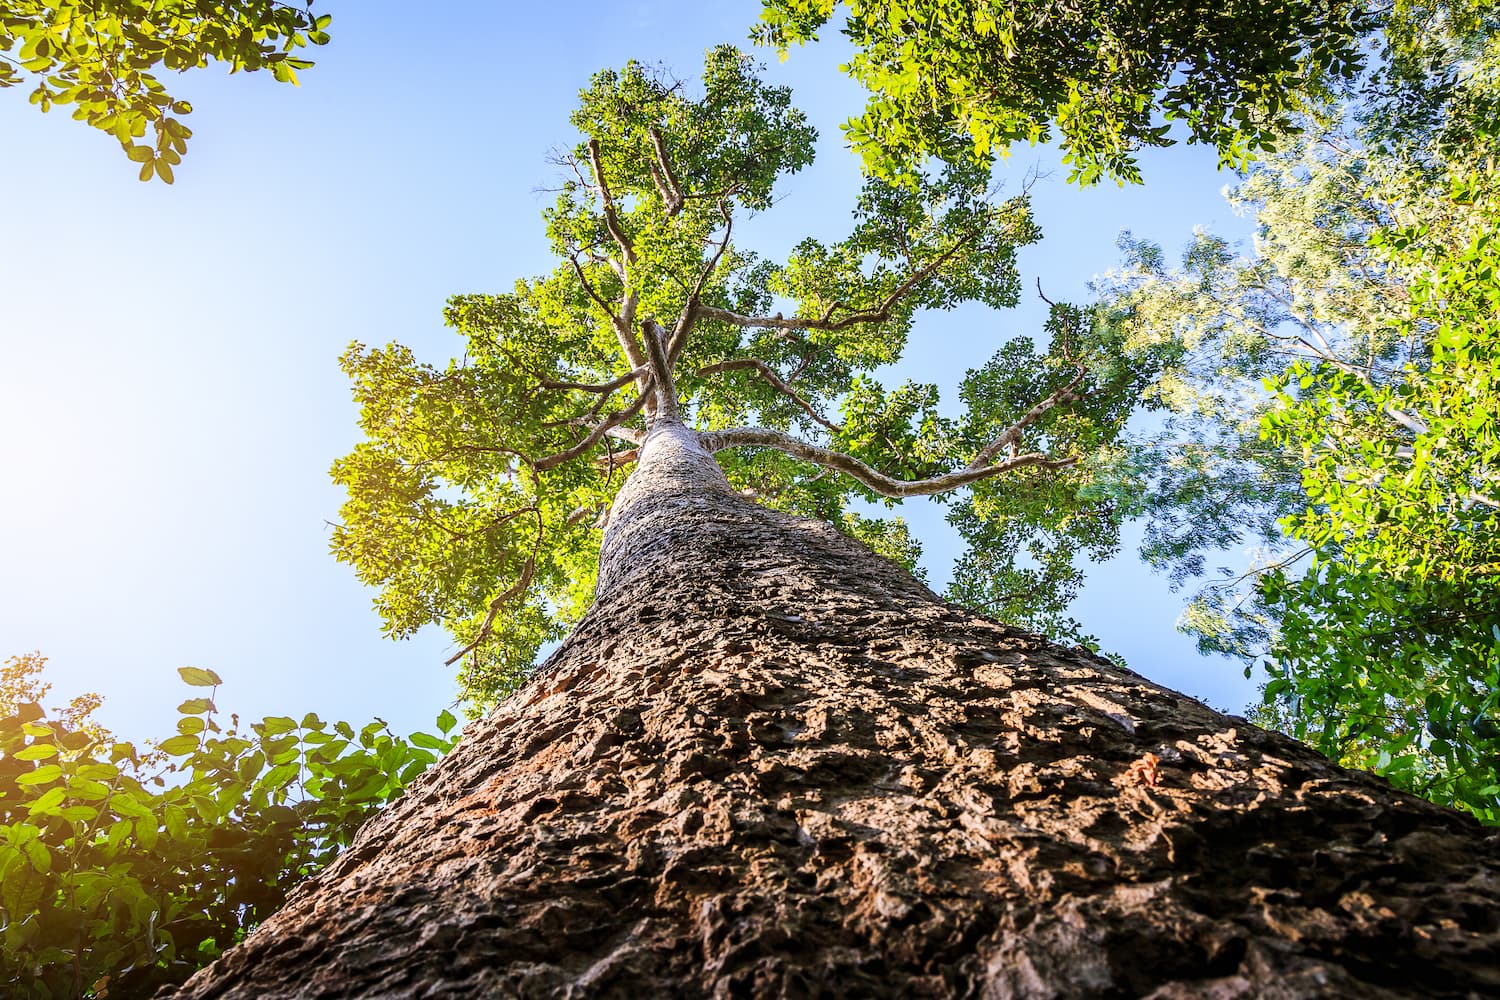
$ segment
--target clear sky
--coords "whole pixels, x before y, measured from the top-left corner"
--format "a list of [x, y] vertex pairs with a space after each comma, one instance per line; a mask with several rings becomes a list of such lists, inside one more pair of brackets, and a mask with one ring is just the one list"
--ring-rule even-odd
[[[218, 707], [250, 716], [314, 712], [359, 723], [380, 715], [403, 732], [425, 727], [454, 696], [446, 636], [435, 629], [401, 644], [382, 639], [369, 592], [327, 554], [328, 527], [342, 500], [326, 469], [357, 440], [353, 404], [335, 360], [349, 341], [406, 343], [433, 362], [455, 353], [460, 340], [441, 326], [441, 304], [454, 292], [507, 290], [517, 278], [550, 270], [539, 214], [555, 176], [546, 153], [575, 141], [566, 118], [590, 73], [637, 58], [693, 78], [708, 45], [745, 39], [755, 3], [579, 2], [568, 4], [329, 2], [333, 37], [298, 89], [211, 68], [169, 82], [174, 94], [194, 101], [194, 136], [174, 186], [141, 183], [112, 140], [70, 120], [65, 109], [41, 116], [18, 89], [0, 93], [0, 186], [8, 205], [0, 262], [0, 656], [37, 650], [48, 656], [57, 699], [88, 689], [105, 695], [104, 722], [132, 740], [169, 735], [183, 692], [176, 666], [212, 667], [226, 679]], [[1182, 146], [1147, 158], [1145, 188], [1065, 189], [1060, 168], [1034, 188], [1044, 242], [1021, 255], [1027, 288], [1039, 276], [1049, 297], [1084, 299], [1088, 280], [1116, 263], [1115, 237], [1123, 227], [1178, 248], [1199, 223], [1232, 238], [1248, 238], [1249, 225], [1225, 207], [1212, 153]], [[817, 164], [783, 184], [781, 203], [743, 229], [742, 245], [777, 254], [808, 234], [834, 239], [845, 230], [859, 172], [836, 127], [862, 104], [858, 90], [837, 72], [838, 40], [765, 62], [821, 131]], [[1203, 660], [1173, 627], [1182, 600], [1137, 563], [1130, 546], [1114, 564], [1098, 568], [1075, 614], [1138, 672], [1235, 710], [1254, 694], [1233, 663]], [[1010, 335], [1038, 332], [1044, 310], [1034, 298], [1008, 314], [969, 308], [919, 321], [902, 375], [951, 388]], [[938, 582], [957, 553], [940, 520], [908, 504]], [[1050, 151], [1020, 149], [1009, 163], [1012, 190], [1031, 166], [1058, 167]]]

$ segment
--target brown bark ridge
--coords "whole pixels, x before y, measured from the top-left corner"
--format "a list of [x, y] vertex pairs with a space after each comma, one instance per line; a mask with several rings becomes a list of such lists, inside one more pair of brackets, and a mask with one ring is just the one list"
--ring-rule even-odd
[[527, 686], [469, 729], [460, 745], [246, 941], [167, 996], [187, 998], [808, 996], [979, 997], [1471, 997], [1500, 995], [1500, 839], [1471, 820], [1334, 765], [1304, 746], [1224, 715], [1089, 653], [1056, 645], [947, 605], [901, 570], [824, 525], [767, 512], [710, 483], [689, 441], [664, 449], [654, 433], [619, 503], [606, 545], [600, 601]]

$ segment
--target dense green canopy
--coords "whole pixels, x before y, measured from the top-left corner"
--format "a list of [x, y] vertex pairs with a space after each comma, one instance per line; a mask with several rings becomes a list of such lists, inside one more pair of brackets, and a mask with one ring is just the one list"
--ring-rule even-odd
[[847, 126], [852, 142], [875, 171], [891, 175], [921, 164], [925, 157], [986, 160], [1018, 141], [1038, 142], [1058, 133], [1074, 179], [1086, 185], [1105, 177], [1138, 182], [1135, 150], [1170, 144], [1174, 122], [1182, 122], [1189, 141], [1213, 144], [1225, 164], [1244, 165], [1251, 153], [1272, 147], [1297, 111], [1361, 66], [1363, 37], [1375, 24], [1361, 3], [1320, 0], [1084, 0], [1076, 3], [982, 0], [766, 0], [757, 39], [780, 47], [812, 40], [842, 6], [846, 14], [842, 30], [858, 49], [845, 68], [872, 93], [865, 113]]
[[1345, 107], [1310, 116], [1283, 153], [1259, 161], [1232, 195], [1260, 221], [1254, 258], [1239, 257], [1218, 237], [1197, 233], [1176, 270], [1158, 248], [1127, 238], [1127, 267], [1100, 289], [1135, 341], [1179, 345], [1183, 354], [1152, 390], [1173, 413], [1163, 432], [1138, 443], [1139, 490], [1152, 519], [1146, 554], [1185, 581], [1203, 570], [1211, 550], [1257, 540], [1262, 548], [1248, 569], [1228, 568], [1199, 593], [1184, 619], [1206, 648], [1232, 653], [1271, 672], [1263, 718], [1355, 765], [1375, 768], [1406, 787], [1500, 821], [1500, 399], [1496, 175], [1497, 17], [1484, 3], [1398, 4], [1382, 58]]

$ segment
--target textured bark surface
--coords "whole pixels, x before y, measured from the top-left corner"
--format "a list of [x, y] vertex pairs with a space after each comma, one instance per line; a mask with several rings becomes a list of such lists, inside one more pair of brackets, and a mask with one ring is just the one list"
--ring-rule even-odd
[[1117, 666], [948, 607], [903, 572], [822, 525], [784, 520], [714, 488], [678, 494], [660, 484], [617, 509], [602, 601], [527, 687], [469, 730], [459, 748], [361, 833], [356, 845], [248, 940], [173, 994], [181, 998], [575, 996], [1387, 997], [1500, 995], [1500, 843], [1475, 823], [1333, 765], [1303, 746], [1217, 713]]

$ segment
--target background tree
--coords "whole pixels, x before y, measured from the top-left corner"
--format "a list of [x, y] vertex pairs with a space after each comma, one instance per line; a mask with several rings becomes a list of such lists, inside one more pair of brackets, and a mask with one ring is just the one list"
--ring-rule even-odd
[[1175, 413], [1135, 463], [1152, 480], [1147, 556], [1183, 581], [1203, 571], [1205, 551], [1258, 538], [1265, 550], [1246, 575], [1232, 570], [1200, 592], [1184, 619], [1205, 646], [1269, 665], [1265, 718], [1350, 763], [1374, 768], [1402, 785], [1500, 821], [1494, 713], [1500, 682], [1497, 553], [1496, 395], [1493, 231], [1494, 15], [1480, 6], [1404, 4], [1391, 21], [1388, 49], [1351, 110], [1310, 119], [1285, 153], [1259, 162], [1231, 197], [1260, 221], [1255, 259], [1237, 258], [1220, 239], [1200, 232], [1175, 272], [1157, 248], [1126, 239], [1127, 268], [1101, 290], [1141, 339], [1176, 342], [1185, 353], [1153, 390]]
[[78, 696], [62, 709], [45, 709], [44, 658], [34, 655], [8, 658], [0, 669], [0, 980], [8, 997], [149, 997], [163, 984], [178, 982], [234, 944], [284, 903], [290, 891], [347, 847], [358, 829], [457, 741], [445, 735], [457, 724], [447, 712], [437, 721], [442, 737], [419, 732], [402, 739], [377, 720], [357, 731], [346, 722], [327, 724], [311, 713], [299, 720], [272, 716], [243, 727], [237, 715], [225, 720], [213, 701], [220, 680], [212, 671], [184, 667], [179, 674], [200, 693], [182, 702], [176, 734], [146, 748], [118, 740], [92, 718], [101, 700], [93, 695]]
[[[278, 81], [297, 84], [297, 72], [314, 64], [294, 53], [309, 44], [326, 45], [331, 16], [313, 14], [313, 0], [298, 5], [272, 0], [7, 0], [0, 7], [0, 87], [34, 86], [28, 99], [44, 113], [56, 106], [74, 105], [73, 117], [115, 137], [130, 160], [139, 163], [142, 182], [157, 177], [169, 184], [192, 132], [179, 118], [193, 110], [188, 102], [173, 98], [155, 74], [161, 69], [178, 72], [207, 65], [210, 59], [226, 64], [231, 72], [269, 70]], [[139, 142], [150, 128], [152, 141]]]
[[846, 70], [872, 93], [864, 114], [848, 123], [848, 136], [873, 170], [891, 175], [934, 155], [950, 162], [988, 159], [1018, 141], [1048, 141], [1056, 128], [1073, 179], [1089, 185], [1105, 177], [1139, 182], [1134, 150], [1170, 144], [1173, 122], [1184, 123], [1189, 141], [1213, 144], [1225, 164], [1244, 165], [1254, 151], [1273, 149], [1298, 111], [1360, 67], [1363, 38], [1376, 24], [1361, 2], [1243, 0], [1228, 3], [1202, 2], [973, 3], [950, 0], [766, 0], [758, 40], [780, 48], [812, 40], [841, 7], [848, 9], [842, 30], [858, 48]]
[[[1113, 547], [1121, 514], [1109, 496], [1094, 489], [1128, 414], [1156, 364], [1153, 348], [1127, 358], [1120, 333], [1067, 306], [1054, 308], [1050, 346], [1018, 338], [969, 374], [959, 390], [967, 411], [957, 419], [939, 416], [935, 385], [881, 386], [872, 371], [901, 357], [917, 312], [971, 301], [1012, 306], [1020, 290], [1014, 250], [1038, 237], [1024, 196], [992, 201], [983, 169], [963, 163], [910, 187], [871, 178], [858, 201], [851, 235], [835, 243], [804, 239], [783, 264], [764, 261], [735, 243], [736, 217], [770, 208], [773, 182], [809, 162], [813, 135], [783, 89], [762, 85], [745, 56], [723, 47], [710, 53], [700, 99], [636, 66], [595, 76], [573, 120], [586, 139], [561, 159], [568, 176], [546, 222], [559, 267], [505, 295], [460, 295], [449, 302], [447, 321], [468, 339], [464, 356], [441, 369], [418, 361], [405, 348], [353, 346], [345, 357], [368, 440], [332, 469], [350, 494], [333, 537], [334, 551], [381, 591], [376, 603], [393, 635], [442, 620], [460, 640], [467, 693], [486, 702], [517, 684], [541, 644], [578, 619], [593, 598], [598, 548], [608, 509], [652, 421], [678, 414], [711, 445], [735, 489], [777, 509], [821, 518], [910, 565], [918, 550], [900, 521], [865, 518], [852, 504], [967, 490], [954, 515], [984, 553], [960, 586], [1007, 602], [1029, 621], [1056, 616], [1068, 593], [1052, 579], [1080, 547]], [[1024, 542], [1037, 537], [1040, 569], [1026, 564]]]

